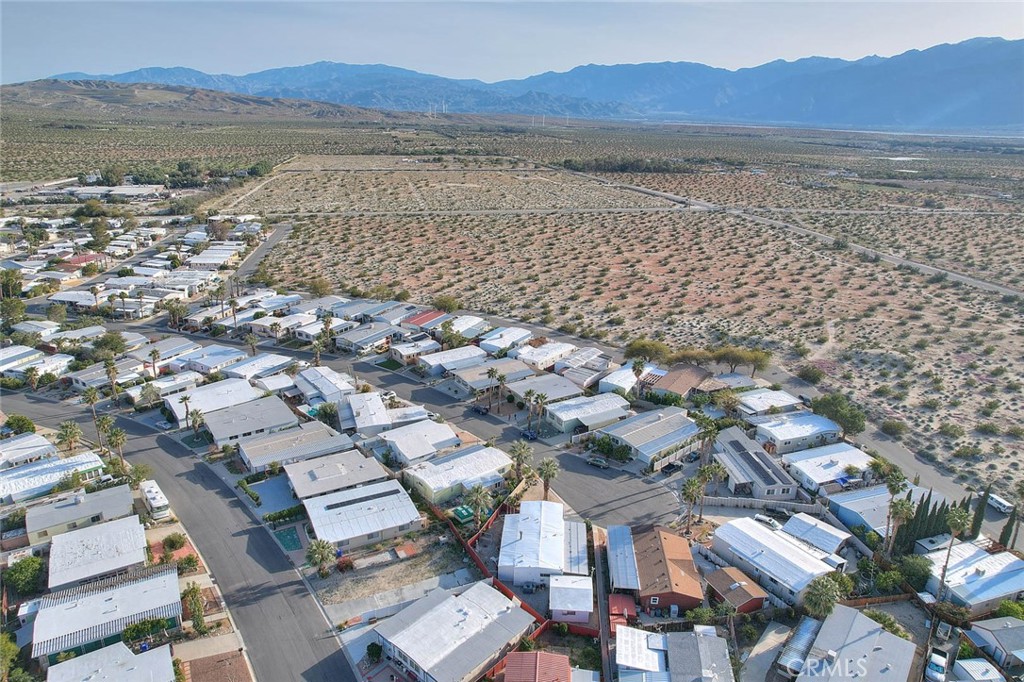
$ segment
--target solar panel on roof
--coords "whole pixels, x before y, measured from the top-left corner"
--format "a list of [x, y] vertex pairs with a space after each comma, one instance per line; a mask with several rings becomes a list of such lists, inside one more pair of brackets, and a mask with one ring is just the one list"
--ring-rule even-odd
[[771, 485], [777, 482], [775, 478], [760, 461], [755, 458], [750, 452], [744, 450], [738, 453], [747, 465], [761, 480], [763, 484]]

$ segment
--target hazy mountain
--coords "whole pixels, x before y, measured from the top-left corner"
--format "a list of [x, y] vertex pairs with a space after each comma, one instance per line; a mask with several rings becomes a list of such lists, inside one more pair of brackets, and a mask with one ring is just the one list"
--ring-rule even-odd
[[731, 70], [684, 62], [581, 66], [562, 73], [552, 72], [489, 84], [476, 80], [456, 80], [384, 65], [356, 65], [326, 62], [267, 70], [241, 76], [209, 74], [186, 68], [150, 68], [114, 75], [62, 74], [54, 78], [104, 80], [123, 83], [152, 82], [272, 97], [297, 98], [395, 110], [564, 115], [594, 118], [649, 118], [899, 129], [937, 129], [1024, 128], [1024, 40], [1008, 41], [998, 38], [979, 38], [952, 45], [941, 45], [921, 51], [914, 50], [890, 58], [868, 57], [856, 61], [811, 57], [791, 62], [778, 60], [757, 67]]

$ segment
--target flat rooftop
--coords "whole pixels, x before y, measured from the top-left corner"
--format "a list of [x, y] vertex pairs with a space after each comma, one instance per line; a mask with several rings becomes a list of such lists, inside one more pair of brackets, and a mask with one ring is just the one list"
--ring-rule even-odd
[[147, 559], [145, 530], [136, 515], [93, 525], [53, 537], [50, 550], [48, 587], [52, 590], [64, 586], [69, 586], [94, 576], [110, 574], [134, 566], [144, 565]]
[[404, 526], [419, 524], [421, 516], [410, 497], [397, 481], [390, 480], [371, 484], [361, 487], [306, 499], [302, 502], [306, 508], [317, 537], [333, 543], [338, 543]]
[[339, 490], [357, 487], [387, 479], [388, 475], [384, 468], [376, 459], [365, 457], [355, 449], [284, 465], [284, 470], [297, 496], [301, 499], [322, 495]]

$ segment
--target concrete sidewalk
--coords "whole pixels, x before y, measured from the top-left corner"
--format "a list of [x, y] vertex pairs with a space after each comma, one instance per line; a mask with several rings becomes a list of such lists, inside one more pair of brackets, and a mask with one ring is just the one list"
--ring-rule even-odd
[[771, 671], [772, 665], [786, 642], [791, 630], [788, 626], [772, 621], [768, 625], [762, 636], [753, 648], [743, 665], [740, 675], [740, 682], [765, 682]]
[[240, 651], [243, 647], [242, 642], [236, 631], [222, 635], [210, 637], [204, 637], [197, 639], [173, 644], [172, 648], [174, 657], [187, 661], [230, 652]]

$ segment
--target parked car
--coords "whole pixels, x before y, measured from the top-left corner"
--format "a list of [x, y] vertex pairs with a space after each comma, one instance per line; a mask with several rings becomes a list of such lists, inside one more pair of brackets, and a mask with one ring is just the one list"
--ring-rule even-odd
[[769, 526], [774, 530], [781, 530], [783, 526], [780, 522], [768, 516], [761, 514], [755, 514], [754, 517], [755, 520]]
[[473, 412], [481, 415], [485, 415], [489, 414], [489, 407], [482, 405], [475, 405], [471, 408]]
[[801, 402], [807, 407], [811, 407], [812, 403], [812, 399], [808, 396], [804, 394], [797, 395]]
[[533, 429], [527, 429], [520, 432], [523, 439], [529, 441], [533, 441], [538, 439], [538, 434]]
[[586, 458], [586, 463], [593, 466], [603, 469], [608, 469], [610, 465], [607, 460], [602, 457], [595, 456], [591, 456]]
[[163, 420], [155, 422], [155, 426], [162, 430], [171, 430], [173, 426], [170, 422]]
[[1008, 514], [1013, 510], [1014, 505], [1008, 501], [994, 494], [990, 494], [988, 501], [988, 505], [1004, 514]]
[[671, 462], [661, 469], [661, 471], [665, 476], [669, 476], [683, 468], [678, 462]]
[[690, 453], [686, 457], [686, 462], [690, 463], [698, 461], [700, 458], [700, 453], [695, 451]]

